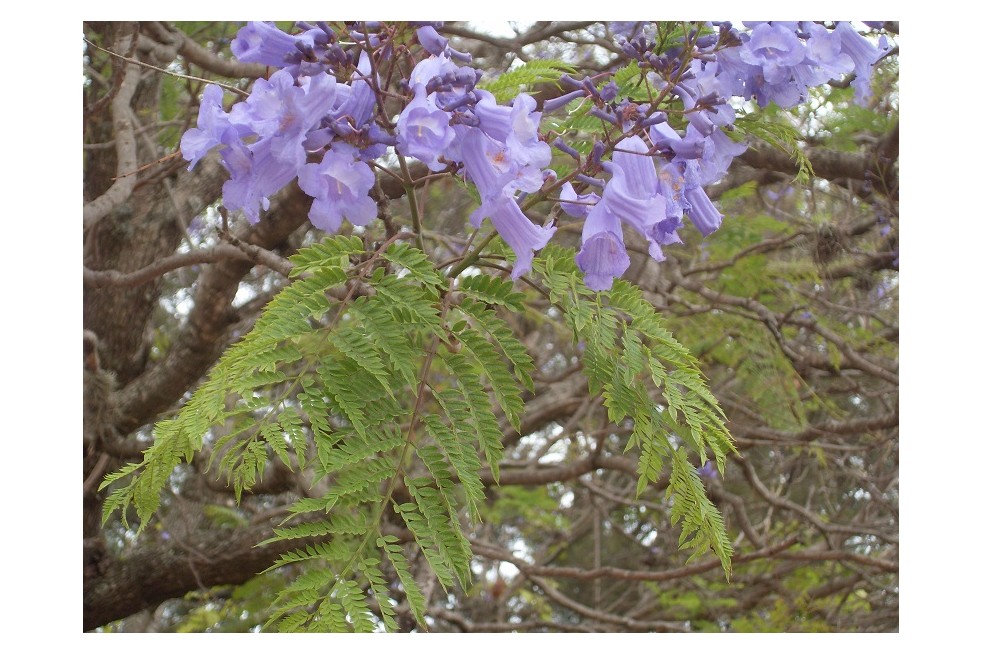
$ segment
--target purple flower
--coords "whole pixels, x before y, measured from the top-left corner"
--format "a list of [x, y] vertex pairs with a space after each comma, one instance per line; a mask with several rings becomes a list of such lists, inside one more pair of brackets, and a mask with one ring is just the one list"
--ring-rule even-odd
[[[703, 134], [708, 134], [712, 131], [711, 124], [720, 127], [732, 125], [735, 119], [735, 110], [724, 99], [730, 95], [720, 75], [720, 66], [718, 62], [707, 62], [694, 60], [687, 71], [693, 77], [683, 85], [676, 85], [675, 91], [683, 101], [684, 108], [689, 111], [686, 118]], [[700, 102], [704, 107], [712, 105], [712, 110], [691, 111]]]
[[191, 128], [185, 132], [181, 139], [180, 147], [183, 157], [190, 162], [188, 170], [193, 169], [201, 158], [205, 156], [212, 147], [221, 144], [226, 131], [231, 130], [234, 134], [238, 134], [240, 130], [231, 124], [228, 113], [224, 111], [222, 103], [223, 95], [222, 89], [214, 84], [209, 84], [205, 88], [199, 110], [196, 128]]
[[454, 131], [450, 129], [448, 113], [437, 108], [433, 94], [426, 96], [424, 85], [420, 84], [415, 88], [415, 96], [399, 117], [397, 128], [399, 152], [414, 157], [425, 163], [432, 172], [442, 171], [447, 165], [438, 160], [446, 151], [454, 137]]
[[660, 185], [652, 157], [647, 154], [648, 148], [640, 137], [634, 136], [619, 142], [611, 161], [603, 166], [613, 174], [605, 187], [602, 202], [609, 211], [620, 220], [626, 222], [649, 241], [649, 255], [659, 261], [665, 260], [653, 230], [655, 225], [666, 219], [666, 198], [659, 192]]
[[849, 21], [841, 21], [831, 33], [820, 23], [745, 22], [753, 30], [751, 35], [742, 35], [743, 45], [717, 52], [719, 94], [755, 98], [761, 107], [771, 102], [787, 109], [805, 100], [809, 87], [815, 87], [852, 70], [857, 74], [853, 84], [858, 102], [865, 103], [868, 99], [870, 70], [888, 48], [884, 37], [879, 48], [855, 32]]
[[[372, 70], [370, 57], [366, 51], [362, 51], [356, 71], [349, 86], [342, 86], [338, 88], [348, 90], [333, 115], [344, 124], [355, 130], [362, 128], [372, 119], [375, 106], [375, 93], [368, 80], [372, 79]], [[377, 78], [374, 84], [378, 84]]]
[[610, 31], [616, 35], [628, 39], [632, 37], [638, 32], [640, 31], [643, 24], [635, 21], [613, 21], [609, 23]]
[[842, 21], [837, 24], [835, 31], [840, 37], [842, 50], [854, 63], [855, 78], [851, 85], [855, 90], [855, 99], [858, 104], [864, 105], [868, 103], [870, 91], [871, 73], [873, 66], [890, 50], [885, 37], [881, 36], [879, 47], [874, 46], [870, 41], [858, 34], [849, 22]]
[[542, 227], [535, 225], [524, 215], [513, 197], [515, 190], [519, 189], [531, 192], [540, 188], [543, 182], [543, 172], [531, 166], [522, 166], [512, 158], [508, 150], [499, 143], [489, 138], [477, 128], [466, 128], [460, 139], [460, 157], [464, 164], [467, 177], [477, 186], [483, 202], [470, 216], [471, 223], [477, 228], [484, 218], [488, 217], [502, 238], [515, 252], [516, 262], [511, 278], [515, 279], [530, 270], [533, 253], [546, 245], [557, 228], [550, 224]]
[[749, 144], [745, 142], [735, 142], [725, 133], [717, 128], [704, 142], [704, 148], [701, 156], [687, 163], [685, 178], [688, 186], [696, 184], [706, 186], [714, 183], [722, 179], [727, 171], [733, 159], [747, 150]]
[[[531, 268], [531, 260], [535, 252], [546, 246], [557, 228], [551, 224], [540, 226], [534, 224], [522, 212], [516, 201], [512, 198], [504, 197], [490, 205], [482, 205], [483, 213], [488, 217], [501, 237], [516, 255], [516, 261], [511, 274], [513, 280], [528, 272]], [[473, 224], [476, 213], [471, 218]], [[480, 219], [476, 222], [479, 226]]]
[[575, 90], [558, 97], [547, 100], [543, 103], [543, 112], [552, 112], [564, 106], [573, 100], [585, 96], [587, 92], [584, 90]]
[[781, 25], [764, 23], [754, 26], [751, 37], [741, 50], [740, 55], [744, 62], [761, 67], [765, 82], [773, 85], [785, 83], [791, 76], [791, 68], [801, 62], [805, 56], [805, 48], [793, 30]]
[[535, 167], [522, 164], [514, 158], [512, 152], [502, 144], [488, 137], [477, 128], [465, 128], [458, 138], [460, 160], [464, 163], [466, 175], [477, 187], [482, 199], [482, 206], [475, 211], [476, 219], [472, 216], [476, 226], [489, 211], [486, 207], [496, 203], [503, 197], [511, 197], [516, 190], [531, 192], [538, 190], [543, 183], [541, 171]]
[[631, 262], [624, 246], [621, 222], [606, 208], [605, 204], [602, 200], [587, 216], [582, 233], [582, 246], [575, 258], [576, 264], [584, 273], [584, 281], [587, 287], [595, 291], [609, 290], [612, 286], [613, 279], [624, 274]]
[[841, 51], [841, 36], [839, 32], [827, 30], [824, 26], [813, 22], [809, 22], [804, 25], [803, 31], [810, 37], [806, 40], [807, 56], [803, 64], [795, 67], [795, 75], [803, 84], [809, 87], [817, 86], [825, 83], [831, 79], [850, 72], [854, 70], [854, 63], [850, 57]]
[[368, 165], [355, 159], [353, 149], [336, 147], [326, 153], [322, 161], [316, 164], [307, 164], [300, 169], [298, 183], [303, 191], [314, 198], [309, 214], [310, 221], [320, 229], [333, 233], [340, 228], [342, 219], [346, 218], [355, 225], [366, 225], [377, 216], [377, 206], [368, 194], [375, 182], [375, 177]]
[[231, 51], [239, 61], [245, 62], [258, 63], [279, 68], [284, 66], [286, 57], [297, 52], [296, 44], [297, 38], [282, 31], [270, 22], [249, 22], [245, 27], [241, 28], [231, 43]]
[[305, 31], [295, 35], [288, 34], [278, 29], [274, 24], [266, 22], [250, 22], [240, 30], [231, 44], [232, 52], [240, 61], [258, 63], [283, 69], [288, 72], [295, 78], [314, 75], [326, 71], [332, 65], [345, 65], [348, 57], [336, 43], [336, 35], [324, 22], [317, 27], [301, 22], [297, 24]]
[[687, 213], [690, 219], [703, 236], [707, 236], [719, 229], [723, 217], [710, 200], [702, 186], [697, 186], [687, 187], [685, 193], [689, 208]]
[[661, 188], [666, 198], [666, 220], [655, 226], [653, 231], [657, 241], [662, 244], [681, 242], [675, 230], [681, 226], [681, 218], [683, 211], [705, 237], [719, 228], [723, 217], [710, 200], [703, 187], [701, 162], [698, 160], [673, 162], [662, 166], [660, 173]]
[[726, 90], [722, 95], [742, 96], [747, 99], [756, 98], [758, 104], [762, 107], [773, 101], [780, 107], [788, 108], [802, 102], [807, 88], [793, 77], [794, 67], [803, 61], [806, 50], [793, 30], [794, 23], [784, 24], [750, 23], [753, 27], [753, 34], [749, 36], [744, 35], [744, 44], [738, 47], [725, 49], [717, 53], [721, 89]]
[[271, 140], [271, 151], [274, 156], [285, 163], [290, 163], [297, 169], [306, 162], [306, 154], [303, 143], [312, 129], [318, 125], [334, 102], [336, 91], [336, 79], [326, 73], [321, 73], [308, 79], [302, 87], [296, 86], [291, 74], [283, 70], [275, 72], [268, 80], [257, 80], [247, 102], [237, 104], [231, 111], [231, 123], [246, 127], [263, 139]]
[[598, 203], [600, 199], [598, 195], [592, 192], [584, 195], [577, 194], [570, 183], [566, 182], [562, 187], [560, 195], [561, 201], [561, 207], [568, 215], [579, 218], [585, 218], [590, 212], [594, 205]]
[[[665, 259], [660, 245], [681, 242], [676, 232], [681, 223], [682, 211], [688, 207], [684, 197], [684, 182], [680, 169], [674, 164], [666, 164], [659, 174], [643, 140], [635, 136], [621, 141], [615, 150], [612, 161], [603, 165], [613, 175], [604, 188], [603, 195], [593, 208], [582, 205], [563, 204], [563, 209], [576, 216], [588, 211], [582, 237], [582, 246], [576, 258], [577, 264], [584, 273], [584, 281], [589, 288], [599, 291], [611, 288], [613, 278], [621, 276], [627, 269], [630, 262], [624, 246], [622, 223], [626, 223], [648, 240], [648, 254], [658, 262]], [[561, 192], [562, 201], [586, 197], [576, 195], [570, 185]], [[666, 198], [666, 188], [671, 201]]]
[[451, 61], [451, 57], [456, 51], [448, 47], [445, 53], [431, 56], [418, 62], [410, 75], [409, 86], [414, 89], [417, 85], [422, 84], [426, 87], [427, 93], [437, 92], [436, 100], [439, 107], [446, 109], [458, 106], [464, 103], [472, 104], [475, 98], [469, 94], [480, 77], [479, 73], [470, 67], [461, 67]]
[[297, 167], [291, 163], [284, 163], [271, 153], [271, 140], [262, 140], [248, 146], [244, 144], [238, 136], [230, 130], [225, 132], [223, 139], [224, 147], [219, 151], [224, 165], [230, 174], [230, 179], [223, 184], [223, 203], [230, 210], [242, 210], [251, 224], [258, 223], [260, 207], [264, 210], [269, 209], [269, 197], [285, 187], [297, 175]]
[[713, 479], [718, 478], [718, 472], [713, 461], [709, 459], [706, 463], [696, 468], [696, 471], [699, 476], [705, 479]]
[[680, 226], [682, 215], [689, 208], [684, 196], [685, 182], [682, 167], [682, 162], [670, 162], [661, 166], [659, 172], [659, 192], [666, 200], [666, 218], [676, 220]]
[[488, 136], [506, 145], [512, 156], [521, 165], [530, 165], [540, 168], [548, 165], [551, 159], [551, 151], [549, 145], [538, 138], [538, 128], [542, 113], [535, 111], [536, 101], [529, 94], [522, 93], [515, 97], [511, 106], [498, 106], [492, 94], [479, 90], [475, 92], [479, 99], [475, 107], [474, 112], [480, 121], [480, 129]]
[[434, 55], [419, 61], [416, 65], [410, 75], [409, 81], [410, 87], [415, 88], [418, 84], [426, 85], [435, 78], [440, 78], [454, 71], [458, 67], [445, 55]]
[[432, 55], [442, 55], [446, 50], [449, 42], [446, 38], [438, 34], [435, 28], [428, 25], [420, 28], [416, 31], [417, 38], [425, 50]]
[[670, 151], [677, 157], [684, 159], [696, 159], [702, 156], [704, 152], [706, 139], [694, 126], [691, 121], [683, 139], [666, 121], [652, 126], [648, 133], [652, 142], [658, 149]]

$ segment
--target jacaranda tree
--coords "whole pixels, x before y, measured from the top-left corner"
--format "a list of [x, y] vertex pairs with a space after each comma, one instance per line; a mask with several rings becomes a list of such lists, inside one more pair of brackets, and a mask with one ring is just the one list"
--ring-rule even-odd
[[290, 23], [84, 23], [84, 626], [86, 630], [271, 631], [891, 631], [898, 623], [898, 24], [886, 22], [592, 22], [515, 24], [513, 34], [489, 33], [478, 23], [294, 22]]

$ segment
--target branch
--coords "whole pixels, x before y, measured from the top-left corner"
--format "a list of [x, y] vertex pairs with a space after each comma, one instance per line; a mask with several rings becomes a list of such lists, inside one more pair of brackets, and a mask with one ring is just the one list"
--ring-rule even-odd
[[128, 273], [115, 270], [106, 270], [96, 271], [83, 266], [83, 281], [85, 285], [97, 287], [109, 286], [134, 287], [154, 281], [164, 274], [184, 267], [208, 263], [214, 263], [230, 259], [240, 261], [253, 261], [250, 257], [240, 249], [230, 245], [220, 245], [212, 248], [205, 248], [164, 258], [147, 267]]
[[589, 627], [567, 624], [560, 624], [550, 621], [539, 620], [523, 622], [519, 624], [509, 622], [491, 623], [475, 623], [452, 611], [439, 607], [430, 607], [426, 609], [427, 614], [457, 626], [463, 633], [495, 633], [538, 630], [544, 628], [562, 632], [576, 632], [591, 633], [595, 631]]
[[259, 547], [254, 545], [273, 534], [270, 528], [253, 526], [232, 531], [215, 531], [203, 533], [191, 552], [173, 541], [146, 544], [129, 551], [124, 559], [111, 559], [103, 573], [85, 580], [83, 591], [83, 629], [87, 631], [128, 616], [171, 598], [179, 598], [191, 590], [218, 585], [244, 583], [275, 562], [283, 549], [282, 543]]
[[227, 241], [234, 247], [241, 251], [251, 261], [257, 264], [265, 266], [275, 271], [288, 278], [293, 267], [289, 261], [273, 252], [259, 246], [243, 242], [233, 234], [225, 230], [220, 230], [219, 234], [220, 238]]
[[899, 573], [899, 564], [895, 561], [887, 561], [846, 551], [835, 551], [815, 548], [802, 551], [797, 551], [776, 555], [777, 559], [805, 561], [847, 561], [879, 569], [886, 572], [893, 573]]
[[797, 442], [808, 442], [829, 434], [850, 435], [862, 435], [873, 431], [891, 428], [899, 425], [899, 413], [895, 411], [890, 414], [849, 421], [831, 420], [820, 424], [812, 425], [798, 432], [780, 431], [765, 426], [755, 427], [739, 427], [740, 433], [754, 437], [780, 442], [790, 441]]
[[[654, 571], [642, 569], [625, 569], [609, 566], [604, 566], [588, 570], [576, 567], [540, 566], [524, 562], [511, 553], [487, 544], [473, 543], [472, 548], [476, 554], [498, 560], [510, 562], [520, 569], [524, 574], [552, 578], [567, 578], [586, 581], [607, 578], [627, 580], [664, 581], [688, 577], [719, 568], [719, 561], [714, 558], [698, 563], [661, 571]], [[734, 555], [732, 559], [734, 563], [751, 561], [770, 557], [787, 550], [800, 542], [796, 536], [776, 544], [747, 553]]]
[[220, 57], [202, 46], [179, 30], [159, 22], [147, 22], [147, 29], [155, 38], [164, 43], [174, 45], [179, 53], [189, 62], [218, 75], [233, 78], [250, 78], [254, 79], [264, 77], [267, 73], [267, 68], [260, 64], [246, 63]]
[[[118, 428], [121, 434], [127, 434], [173, 405], [202, 376], [218, 357], [231, 336], [227, 329], [238, 320], [232, 305], [240, 281], [253, 266], [253, 261], [227, 259], [208, 266], [199, 276], [196, 284], [193, 307], [182, 330], [163, 359], [145, 371], [119, 392], [118, 403], [122, 417]], [[280, 199], [272, 216], [256, 225], [245, 228], [237, 237], [242, 242], [270, 249], [280, 244], [296, 229], [306, 221], [309, 199], [293, 184], [290, 192]]]
[[544, 466], [533, 469], [521, 469], [517, 470], [504, 468], [504, 463], [496, 483], [489, 469], [482, 469], [480, 475], [482, 482], [486, 485], [493, 485], [506, 486], [510, 485], [531, 486], [543, 485], [548, 483], [572, 480], [592, 471], [605, 469], [621, 471], [633, 476], [637, 474], [637, 463], [632, 459], [620, 456], [604, 457], [591, 457], [566, 465]]
[[887, 543], [897, 543], [898, 539], [897, 535], [890, 535], [862, 526], [852, 526], [833, 523], [825, 517], [818, 515], [786, 498], [771, 493], [760, 480], [750, 462], [744, 457], [737, 456], [732, 459], [743, 469], [745, 478], [759, 495], [772, 505], [782, 508], [797, 514], [804, 518], [821, 532], [835, 533], [849, 535], [862, 535], [866, 534], [875, 536]]
[[[869, 179], [877, 190], [895, 200], [899, 191], [896, 169], [892, 160], [880, 160], [879, 151], [873, 154], [851, 153], [822, 149], [811, 149], [806, 153], [816, 176], [829, 180], [848, 179], [863, 181]], [[757, 142], [736, 159], [751, 167], [779, 172], [794, 176], [798, 174], [799, 168], [793, 156], [778, 148]]]
[[[800, 353], [786, 344], [780, 332], [777, 316], [759, 301], [749, 298], [734, 296], [709, 289], [696, 280], [692, 280], [676, 275], [673, 281], [684, 288], [696, 293], [712, 302], [744, 309], [758, 317], [772, 333], [782, 350], [794, 362], [835, 371], [840, 367], [832, 365], [831, 361], [814, 353]], [[842, 354], [843, 363], [895, 385], [899, 385], [899, 376], [895, 364], [879, 363], [858, 353], [838, 335], [812, 320], [801, 320], [787, 317], [782, 323], [797, 326], [812, 330], [836, 346]]]
[[[85, 204], [83, 208], [83, 227], [88, 230], [104, 217], [128, 199], [136, 186], [137, 175], [126, 175], [137, 168], [137, 149], [134, 128], [129, 118], [130, 103], [135, 93], [139, 80], [139, 67], [128, 62], [124, 67], [124, 74], [117, 92], [110, 105], [113, 123], [116, 157], [116, 179], [109, 188], [99, 197]], [[122, 36], [116, 42], [114, 46], [117, 51], [126, 52], [133, 36]]]

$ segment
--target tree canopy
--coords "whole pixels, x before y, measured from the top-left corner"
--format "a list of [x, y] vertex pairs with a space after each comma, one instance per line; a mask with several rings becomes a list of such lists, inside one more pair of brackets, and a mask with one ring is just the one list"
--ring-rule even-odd
[[85, 631], [764, 632], [892, 632], [899, 627], [899, 24], [891, 23], [540, 22], [515, 24], [512, 34], [490, 33], [477, 24], [84, 22], [83, 84], [83, 610]]

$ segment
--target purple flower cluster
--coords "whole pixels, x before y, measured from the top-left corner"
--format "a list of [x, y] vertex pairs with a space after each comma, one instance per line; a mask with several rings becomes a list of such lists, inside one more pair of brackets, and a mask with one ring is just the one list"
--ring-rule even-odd
[[422, 27], [416, 34], [430, 56], [417, 64], [410, 77], [413, 98], [399, 118], [397, 152], [421, 160], [433, 171], [442, 171], [449, 163], [461, 167], [465, 178], [474, 183], [481, 197], [481, 204], [469, 217], [476, 228], [488, 217], [502, 238], [517, 255], [511, 277], [516, 278], [530, 271], [533, 254], [548, 242], [556, 227], [536, 225], [523, 213], [515, 198], [517, 192], [534, 192], [542, 187], [545, 174], [542, 169], [551, 161], [550, 146], [539, 139], [538, 131], [541, 112], [535, 111], [535, 101], [527, 94], [519, 94], [510, 105], [498, 105], [491, 93], [474, 88], [478, 77], [472, 68], [458, 66], [454, 60], [468, 60], [467, 56], [453, 50], [429, 27]]
[[[222, 90], [216, 85], [207, 85], [203, 96], [197, 127], [189, 129], [182, 137], [180, 149], [192, 168], [213, 146], [219, 146], [219, 156], [230, 177], [223, 186], [224, 205], [230, 210], [242, 210], [251, 223], [260, 221], [260, 208], [268, 210], [270, 197], [300, 175], [302, 188], [304, 179], [313, 179], [317, 175], [306, 171], [308, 166], [320, 167], [324, 184], [333, 183], [336, 189], [349, 188], [353, 169], [363, 181], [366, 173], [370, 179], [368, 186], [357, 183], [358, 195], [308, 188], [303, 189], [316, 199], [330, 197], [335, 205], [329, 212], [315, 202], [310, 219], [320, 228], [333, 222], [327, 216], [343, 215], [358, 218], [363, 224], [375, 216], [374, 212], [366, 219], [365, 199], [375, 177], [363, 159], [371, 160], [384, 152], [386, 138], [379, 132], [373, 141], [375, 94], [367, 79], [372, 73], [367, 53], [363, 52], [349, 84], [339, 84], [336, 77], [325, 70], [303, 69], [310, 74], [300, 74], [302, 66], [294, 66], [274, 72], [268, 79], [257, 79], [248, 98], [226, 112], [222, 106]], [[249, 61], [264, 63], [283, 59], [288, 35], [265, 23], [250, 23], [233, 42], [233, 50]], [[307, 163], [308, 153], [329, 147], [333, 154], [331, 158], [316, 165]], [[335, 178], [343, 170], [348, 177]]]
[[851, 72], [858, 101], [867, 101], [872, 67], [885, 53], [843, 21], [832, 30], [819, 23], [748, 23], [746, 33], [721, 22], [710, 34], [694, 31], [682, 46], [655, 53], [645, 23], [611, 24], [625, 55], [637, 61], [659, 99], [640, 104], [622, 96], [617, 84], [563, 76], [571, 91], [543, 104], [542, 111], [558, 111], [574, 100], [590, 104], [590, 113], [608, 123], [607, 136], [585, 157], [557, 138], [552, 145], [577, 160], [577, 170], [559, 183], [551, 170], [552, 150], [540, 135], [541, 112], [532, 96], [522, 92], [505, 105], [477, 86], [482, 73], [469, 65], [472, 57], [453, 48], [434, 23], [419, 24], [414, 36], [421, 48], [408, 79], [399, 81], [405, 101], [399, 114], [389, 118], [381, 108], [393, 90], [382, 89], [377, 66], [408, 51], [391, 40], [397, 32], [379, 23], [352, 23], [338, 34], [325, 23], [299, 23], [296, 34], [287, 34], [271, 23], [251, 22], [241, 29], [230, 46], [237, 59], [276, 68], [269, 78], [256, 81], [247, 99], [226, 111], [220, 86], [205, 87], [196, 126], [183, 135], [180, 149], [192, 168], [214, 147], [229, 176], [223, 187], [224, 205], [257, 223], [271, 196], [295, 179], [303, 191], [314, 199], [308, 216], [315, 227], [335, 233], [345, 220], [364, 227], [378, 215], [370, 193], [375, 184], [374, 160], [390, 153], [417, 159], [435, 174], [457, 174], [475, 185], [481, 200], [469, 219], [478, 228], [486, 217], [516, 255], [512, 278], [528, 273], [534, 253], [544, 247], [558, 228], [531, 222], [519, 202], [532, 193], [538, 200], [558, 188], [563, 211], [583, 220], [582, 245], [576, 259], [591, 290], [607, 290], [631, 263], [624, 242], [624, 225], [646, 240], [651, 258], [664, 260], [662, 247], [678, 242], [684, 216], [705, 236], [719, 228], [722, 218], [704, 188], [722, 179], [733, 159], [748, 147], [730, 138], [736, 114], [728, 99], [736, 97], [788, 107], [803, 101], [809, 88]]
[[841, 21], [832, 31], [815, 22], [748, 22], [744, 24], [752, 30], [739, 36], [743, 46], [719, 51], [720, 85], [726, 94], [749, 99], [754, 98], [762, 107], [770, 102], [786, 108], [799, 104], [807, 97], [808, 89], [850, 72], [856, 73], [852, 85], [856, 91], [856, 101], [864, 105], [869, 97], [871, 69], [887, 50], [884, 37], [879, 49], [857, 33], [849, 22]]
[[[615, 27], [623, 52], [651, 71], [648, 82], [681, 102], [686, 122], [681, 133], [669, 123], [665, 114], [645, 104], [635, 105], [629, 101], [613, 102], [605, 87], [598, 90], [587, 77], [581, 82], [567, 78], [563, 80], [577, 89], [555, 100], [555, 108], [581, 97], [594, 101], [590, 113], [633, 135], [616, 144], [611, 159], [600, 167], [611, 175], [606, 183], [579, 178], [603, 186], [602, 196], [582, 196], [567, 182], [561, 195], [562, 207], [570, 216], [585, 218], [581, 249], [575, 258], [588, 287], [595, 290], [608, 290], [630, 263], [623, 240], [624, 222], [648, 241], [648, 254], [657, 261], [665, 259], [661, 246], [681, 242], [678, 233], [684, 214], [704, 237], [719, 229], [723, 218], [704, 188], [722, 179], [734, 158], [745, 152], [749, 144], [736, 142], [729, 136], [736, 114], [728, 99], [738, 97], [756, 100], [761, 106], [772, 101], [785, 108], [804, 101], [808, 89], [853, 71], [858, 102], [867, 101], [870, 70], [886, 51], [884, 40], [878, 49], [843, 21], [831, 31], [819, 23], [748, 23], [750, 33], [736, 33], [726, 22], [712, 35], [691, 34], [690, 48], [654, 55], [642, 29]], [[553, 145], [567, 153], [569, 149], [560, 141]], [[629, 41], [627, 33], [638, 35]]]

